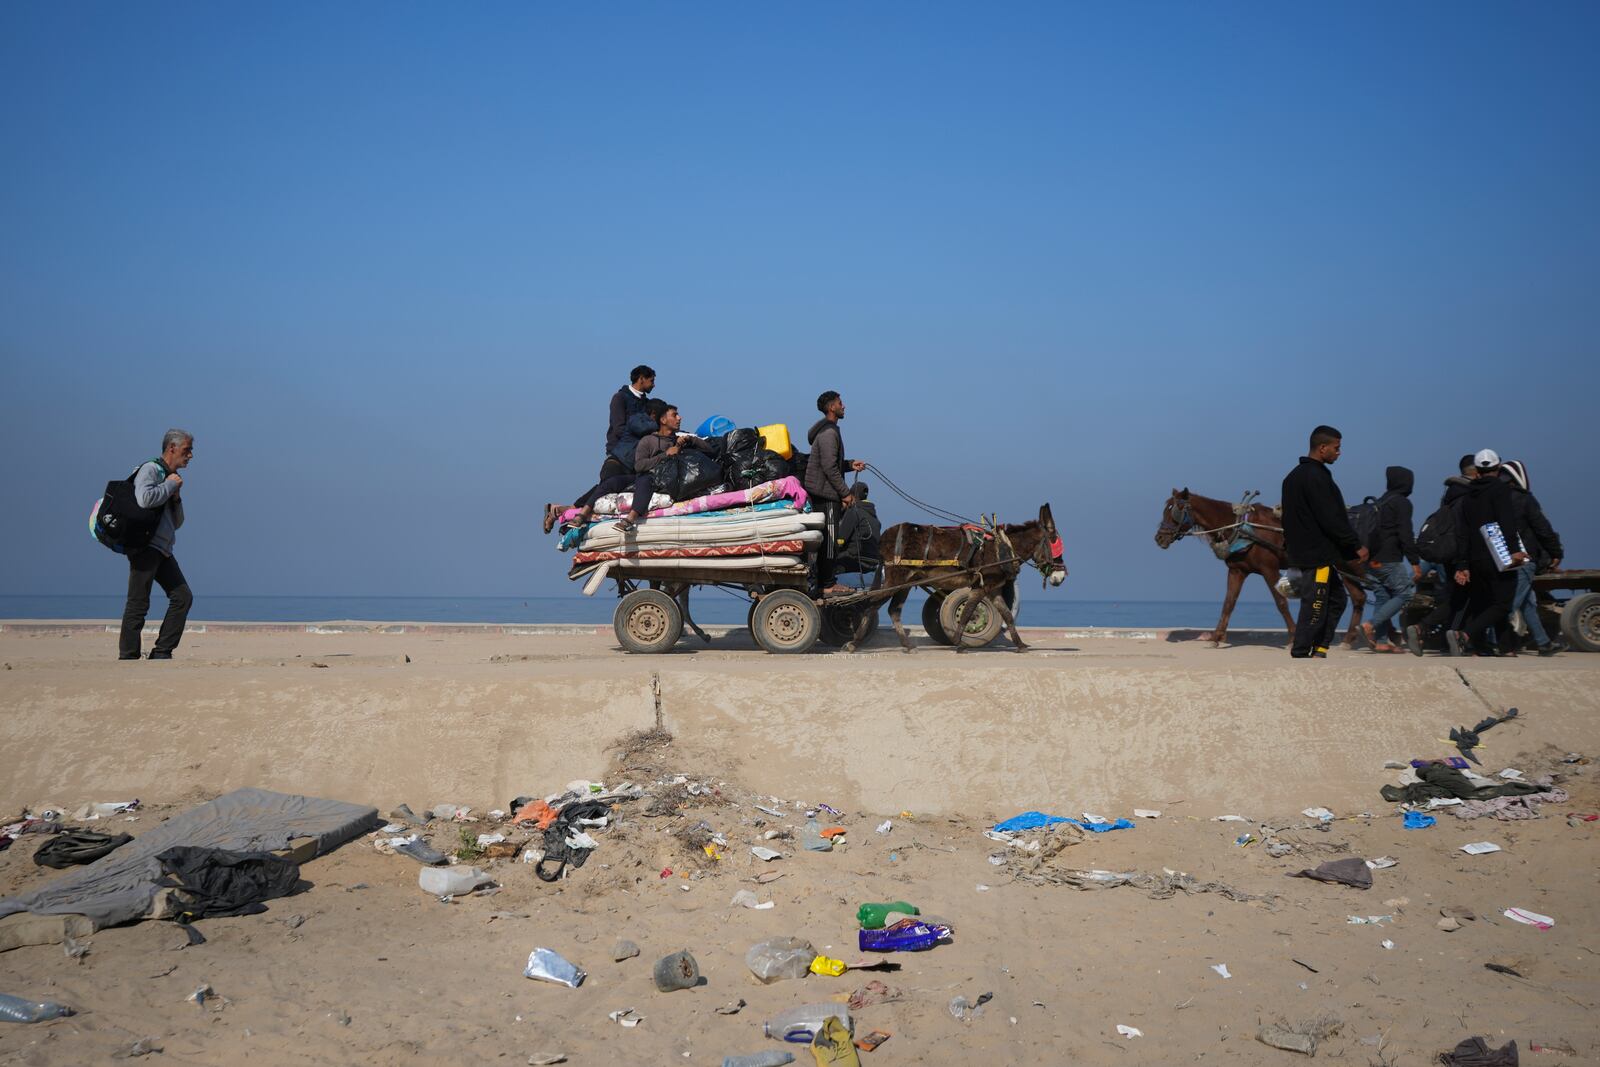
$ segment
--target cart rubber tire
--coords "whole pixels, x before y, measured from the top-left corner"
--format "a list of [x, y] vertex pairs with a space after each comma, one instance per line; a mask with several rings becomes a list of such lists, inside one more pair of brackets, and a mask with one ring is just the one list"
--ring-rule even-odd
[[966, 603], [974, 597], [982, 598], [969, 620], [960, 642], [963, 647], [971, 648], [987, 646], [1000, 636], [1003, 625], [999, 614], [979, 589], [963, 588], [951, 592], [944, 600], [939, 610], [940, 626], [947, 635], [955, 635], [961, 611]]
[[940, 611], [944, 598], [944, 594], [930, 594], [922, 607], [922, 625], [929, 638], [937, 644], [947, 646], [952, 643], [940, 623]]
[[1562, 610], [1561, 619], [1561, 630], [1570, 646], [1574, 649], [1589, 652], [1600, 652], [1600, 593], [1588, 592], [1570, 599]]
[[[840, 647], [854, 640], [858, 648], [865, 644], [878, 628], [878, 603], [821, 608], [821, 640], [832, 647]], [[855, 635], [859, 629], [862, 633], [858, 639]]]
[[682, 612], [675, 599], [663, 591], [652, 589], [642, 589], [628, 594], [621, 599], [614, 614], [614, 631], [620, 645], [628, 652], [642, 654], [667, 652], [676, 644], [682, 633], [684, 625]]
[[750, 632], [753, 639], [755, 627], [755, 612], [759, 601], [752, 601], [749, 609], [747, 613], [747, 628]]
[[789, 589], [782, 589], [766, 595], [757, 603], [753, 615], [753, 635], [758, 645], [768, 652], [776, 654], [797, 654], [807, 652], [821, 636], [822, 620], [820, 611], [812, 600], [799, 592]]

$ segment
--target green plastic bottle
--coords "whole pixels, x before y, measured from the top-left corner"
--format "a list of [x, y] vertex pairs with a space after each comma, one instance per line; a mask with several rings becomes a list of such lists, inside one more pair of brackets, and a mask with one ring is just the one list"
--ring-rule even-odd
[[886, 914], [893, 912], [898, 912], [915, 915], [921, 913], [915, 905], [902, 901], [882, 903], [864, 903], [858, 907], [857, 917], [861, 928], [872, 930], [884, 928]]

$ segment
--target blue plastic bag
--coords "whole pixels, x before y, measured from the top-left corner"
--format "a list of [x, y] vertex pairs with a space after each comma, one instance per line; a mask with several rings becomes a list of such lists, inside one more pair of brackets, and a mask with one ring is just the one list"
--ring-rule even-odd
[[1029, 811], [994, 825], [993, 830], [1000, 832], [1012, 832], [1042, 828], [1060, 823], [1072, 821], [1064, 817], [1049, 815], [1036, 811]]
[[1411, 830], [1431, 827], [1435, 825], [1437, 820], [1434, 816], [1424, 814], [1414, 811], [1405, 813], [1403, 824], [1404, 829]]

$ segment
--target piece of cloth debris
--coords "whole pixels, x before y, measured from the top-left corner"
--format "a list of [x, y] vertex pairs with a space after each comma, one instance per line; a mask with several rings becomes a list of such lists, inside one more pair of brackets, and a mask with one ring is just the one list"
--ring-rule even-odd
[[1547, 787], [1545, 791], [1512, 797], [1499, 797], [1483, 800], [1468, 800], [1453, 808], [1450, 813], [1458, 818], [1467, 820], [1486, 817], [1504, 821], [1513, 821], [1539, 818], [1542, 814], [1539, 807], [1544, 804], [1566, 803], [1569, 799], [1567, 792], [1553, 785], [1549, 777], [1538, 779], [1536, 784]]
[[160, 868], [154, 858], [171, 847], [184, 846], [245, 851], [272, 851], [285, 848], [297, 838], [313, 838], [318, 856], [379, 826], [379, 816], [374, 807], [248, 788], [227, 794], [148, 829], [101, 861], [66, 873], [27, 893], [0, 899], [0, 917], [19, 912], [87, 915], [97, 929], [133, 921], [146, 915], [159, 888]]
[[33, 857], [34, 864], [58, 869], [89, 864], [112, 852], [133, 840], [132, 834], [109, 835], [85, 830], [71, 830], [51, 838], [39, 847]]
[[1482, 1037], [1474, 1037], [1461, 1041], [1452, 1051], [1439, 1054], [1439, 1063], [1449, 1067], [1520, 1067], [1517, 1045], [1514, 1039], [1499, 1049], [1492, 1049]]
[[1419, 781], [1401, 786], [1391, 785], [1384, 786], [1379, 790], [1384, 800], [1396, 803], [1419, 803], [1435, 797], [1451, 797], [1466, 800], [1482, 800], [1497, 797], [1523, 796], [1548, 790], [1549, 786], [1541, 786], [1524, 781], [1506, 781], [1484, 785], [1474, 785], [1462, 771], [1442, 764], [1429, 764], [1416, 769]]
[[176, 889], [177, 918], [186, 922], [213, 916], [232, 916], [256, 914], [266, 910], [264, 901], [292, 894], [299, 881], [299, 864], [264, 852], [244, 852], [176, 845], [155, 857], [162, 873], [161, 887]]
[[1288, 876], [1312, 879], [1324, 882], [1341, 884], [1364, 890], [1373, 886], [1372, 874], [1365, 860], [1360, 858], [1347, 858], [1324, 862], [1314, 869], [1306, 869], [1292, 873]]

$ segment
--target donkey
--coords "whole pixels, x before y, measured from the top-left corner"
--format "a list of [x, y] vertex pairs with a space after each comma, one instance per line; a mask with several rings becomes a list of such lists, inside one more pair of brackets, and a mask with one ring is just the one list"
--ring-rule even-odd
[[[1295, 626], [1284, 595], [1276, 588], [1285, 557], [1284, 541], [1280, 517], [1272, 510], [1260, 504], [1250, 504], [1239, 514], [1231, 503], [1193, 494], [1186, 488], [1173, 490], [1164, 507], [1155, 540], [1163, 550], [1185, 535], [1203, 537], [1227, 566], [1227, 589], [1221, 615], [1214, 631], [1199, 638], [1211, 641], [1215, 647], [1224, 647], [1230, 617], [1246, 577], [1259, 573], [1268, 585], [1274, 601], [1288, 628], [1291, 645]], [[1357, 642], [1366, 595], [1358, 579], [1343, 570], [1339, 574], [1351, 600], [1352, 618], [1344, 643], [1351, 647]]]
[[1019, 524], [1002, 524], [990, 530], [973, 527], [929, 526], [905, 522], [883, 530], [879, 540], [884, 566], [883, 587], [895, 589], [888, 606], [889, 617], [906, 653], [914, 651], [900, 613], [912, 587], [951, 592], [969, 587], [977, 592], [964, 606], [951, 638], [958, 653], [967, 651], [961, 637], [981, 599], [999, 614], [1017, 652], [1027, 652], [1002, 592], [1027, 563], [1039, 568], [1047, 584], [1059, 586], [1067, 576], [1062, 543], [1048, 503], [1041, 506], [1037, 520]]

